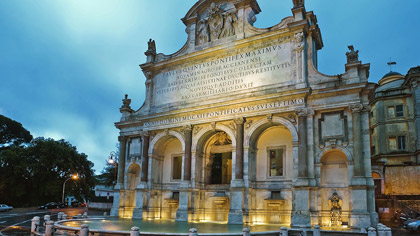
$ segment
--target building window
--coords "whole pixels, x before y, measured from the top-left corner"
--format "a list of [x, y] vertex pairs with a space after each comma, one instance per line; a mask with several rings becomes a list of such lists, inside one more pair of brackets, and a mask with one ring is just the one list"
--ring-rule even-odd
[[396, 111], [395, 115], [397, 116], [395, 117], [404, 117], [404, 106], [402, 105], [396, 105], [395, 109]]
[[406, 136], [399, 136], [397, 137], [398, 145], [398, 149], [401, 150], [406, 150]]
[[269, 167], [270, 171], [269, 172], [269, 176], [283, 176], [283, 159], [284, 149], [277, 148], [275, 149], [270, 149], [268, 150], [269, 156]]
[[172, 199], [179, 200], [179, 192], [172, 192]]
[[277, 199], [275, 200], [280, 199], [281, 199], [281, 196], [280, 191], [271, 191], [271, 199]]
[[406, 136], [398, 136], [394, 137], [389, 137], [389, 150], [391, 151], [406, 150]]
[[175, 180], [179, 180], [181, 179], [182, 167], [182, 157], [180, 156], [175, 156], [173, 157], [172, 170], [172, 179]]
[[403, 117], [404, 117], [404, 105], [398, 105], [394, 106], [388, 106], [388, 118]]
[[376, 153], [376, 148], [377, 147], [373, 146], [371, 148], [371, 155], [375, 155]]

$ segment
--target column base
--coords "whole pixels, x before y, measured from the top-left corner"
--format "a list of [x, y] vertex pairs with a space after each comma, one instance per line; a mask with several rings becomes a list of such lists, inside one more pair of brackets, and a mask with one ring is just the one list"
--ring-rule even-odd
[[371, 215], [368, 213], [352, 213], [349, 220], [350, 226], [353, 228], [367, 228], [371, 227]]
[[110, 216], [119, 216], [119, 208], [117, 207], [112, 207], [110, 211]]
[[188, 210], [182, 209], [178, 209], [176, 213], [176, 217], [175, 221], [182, 222], [187, 222], [188, 220]]
[[133, 214], [132, 218], [135, 219], [143, 219], [143, 208], [134, 208], [133, 210]]
[[243, 214], [242, 210], [231, 210], [228, 215], [228, 224], [243, 224]]
[[311, 219], [309, 211], [295, 211], [293, 212], [292, 213], [292, 226], [295, 227], [311, 227]]

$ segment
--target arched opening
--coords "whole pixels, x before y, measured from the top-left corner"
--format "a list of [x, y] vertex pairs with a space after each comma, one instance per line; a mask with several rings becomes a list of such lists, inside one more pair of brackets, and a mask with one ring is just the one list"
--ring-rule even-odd
[[375, 191], [375, 195], [379, 195], [383, 194], [383, 185], [384, 185], [382, 176], [381, 175], [381, 174], [375, 171], [372, 171], [372, 177], [374, 181]]
[[[323, 226], [334, 226], [349, 223], [350, 209], [349, 199], [351, 199], [348, 186], [348, 173], [347, 156], [340, 150], [334, 149], [324, 153], [320, 160], [321, 160], [321, 176], [320, 180], [321, 184], [321, 218]], [[337, 219], [339, 219], [340, 223], [336, 223]], [[339, 213], [336, 213], [337, 209], [339, 209]], [[333, 215], [338, 216], [340, 217], [332, 217]], [[331, 214], [334, 210], [335, 214]], [[334, 200], [334, 198], [339, 200]]]
[[122, 217], [131, 218], [133, 214], [133, 209], [135, 208], [136, 204], [136, 190], [135, 190], [137, 186], [140, 182], [140, 177], [141, 169], [139, 165], [137, 164], [134, 164], [130, 165], [127, 171], [127, 179], [126, 184], [125, 199], [124, 203], [125, 209]]
[[205, 166], [205, 183], [211, 185], [215, 185], [230, 184], [232, 177], [232, 141], [230, 137], [226, 132], [222, 131], [217, 131], [211, 135], [204, 146], [203, 154], [202, 157], [204, 158]]
[[184, 153], [182, 143], [176, 133], [171, 131], [166, 135], [160, 134], [161, 136], [153, 145], [152, 158], [153, 156], [152, 163], [151, 180], [155, 188], [151, 193], [149, 208], [148, 217], [154, 219], [175, 219], [177, 210], [179, 206], [179, 191], [178, 186], [182, 179], [183, 171], [182, 169], [183, 165]]
[[230, 185], [232, 178], [234, 153], [234, 141], [227, 131], [217, 129], [213, 130], [209, 130], [201, 134], [197, 140], [196, 157], [196, 171], [195, 180], [207, 191], [201, 191], [197, 205], [202, 214], [198, 214], [198, 220], [208, 221], [227, 222], [230, 206], [230, 201], [229, 197], [230, 191]]
[[325, 153], [321, 158], [321, 186], [326, 187], [347, 187], [348, 183], [347, 159], [347, 157], [343, 152], [336, 150]]
[[256, 189], [252, 191], [251, 208], [256, 209], [255, 213], [251, 217], [252, 223], [290, 224], [290, 218], [292, 206], [291, 202], [286, 199], [291, 199], [292, 193], [290, 187], [290, 183], [293, 176], [293, 138], [289, 129], [283, 125], [274, 123], [267, 123], [256, 130], [251, 137], [249, 155], [249, 173], [251, 181], [268, 187], [261, 189]]

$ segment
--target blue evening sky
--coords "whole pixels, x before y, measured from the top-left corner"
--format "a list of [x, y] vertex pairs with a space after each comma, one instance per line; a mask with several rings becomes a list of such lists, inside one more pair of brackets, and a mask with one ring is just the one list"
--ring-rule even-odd
[[[77, 147], [79, 152], [86, 153], [95, 164], [94, 168], [98, 174], [104, 167], [110, 151], [115, 150], [118, 132], [113, 123], [120, 119], [119, 107], [126, 92], [132, 100], [132, 108], [137, 109], [143, 104], [145, 91], [145, 79], [138, 65], [144, 63], [148, 38], [156, 40], [157, 51], [170, 54], [180, 49], [186, 40], [185, 26], [180, 20], [196, 1], [190, 0], [1, 0], [0, 5], [0, 114], [18, 121], [36, 137], [41, 136], [67, 140]], [[359, 58], [364, 63], [371, 63], [370, 82], [377, 82], [389, 69], [386, 63], [391, 59], [399, 63], [392, 69], [406, 75], [409, 68], [420, 64], [420, 27], [419, 0], [306, 0], [306, 10], [316, 13], [323, 38], [324, 48], [319, 51], [319, 71], [330, 75], [344, 73], [346, 46], [352, 44], [359, 52]], [[258, 0], [262, 11], [257, 17], [256, 27], [268, 27], [279, 23], [282, 18], [291, 15], [292, 0]]]

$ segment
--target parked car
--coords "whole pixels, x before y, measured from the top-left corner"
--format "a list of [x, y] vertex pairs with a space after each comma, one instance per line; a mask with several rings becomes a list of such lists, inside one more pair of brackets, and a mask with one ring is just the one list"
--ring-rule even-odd
[[3, 212], [10, 211], [14, 208], [5, 204], [0, 204], [0, 212], [1, 212], [5, 211]]
[[417, 219], [410, 219], [404, 222], [403, 224], [403, 228], [407, 229], [408, 230], [414, 230], [420, 232], [420, 217], [415, 218]]
[[60, 208], [60, 204], [55, 202], [50, 202], [44, 205], [39, 206], [39, 209], [47, 209]]

